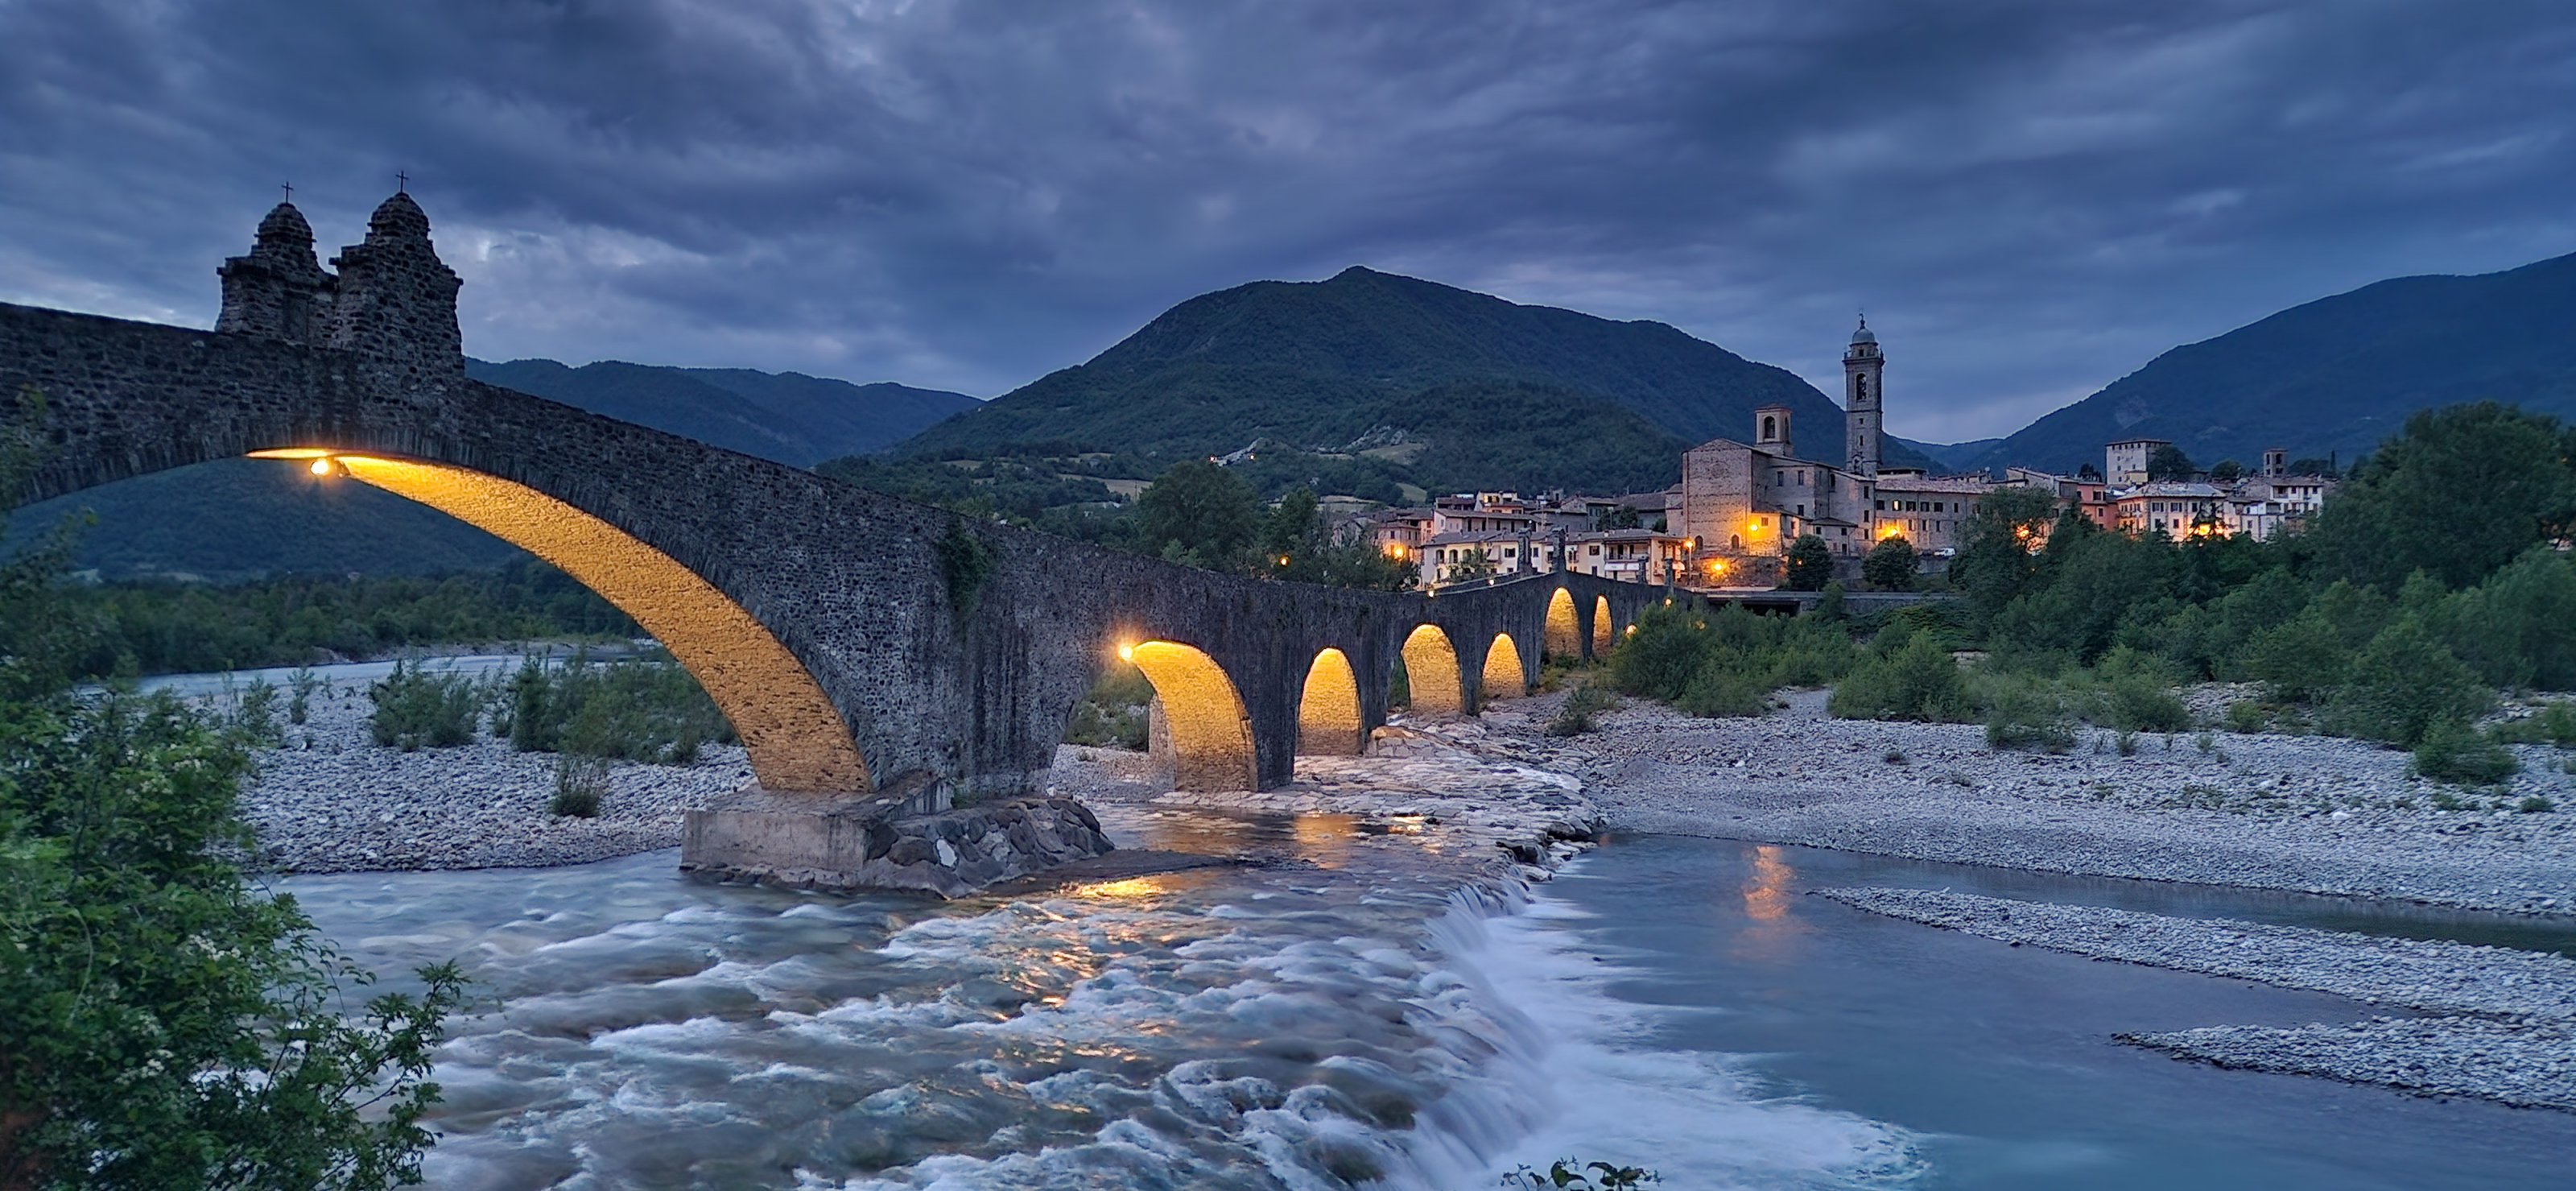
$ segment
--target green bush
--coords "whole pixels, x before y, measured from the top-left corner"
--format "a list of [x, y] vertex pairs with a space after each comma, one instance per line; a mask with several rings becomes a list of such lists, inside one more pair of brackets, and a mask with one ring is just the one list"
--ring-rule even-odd
[[2493, 707], [2495, 692], [2410, 616], [2400, 619], [2378, 634], [2355, 658], [2343, 684], [2336, 688], [2326, 708], [2329, 731], [2412, 748], [2433, 725], [2446, 721], [2471, 722]]
[[1764, 715], [1769, 709], [1770, 684], [1765, 673], [1749, 658], [1735, 650], [1708, 651], [1699, 670], [1674, 704], [1689, 714], [1711, 717]]
[[568, 817], [593, 818], [598, 815], [609, 787], [612, 764], [606, 757], [584, 756], [567, 752], [558, 755], [554, 791], [549, 804], [550, 814]]
[[2548, 704], [2536, 715], [2495, 725], [2489, 732], [2493, 738], [2505, 743], [2532, 744], [2549, 744], [2561, 748], [2576, 748], [2576, 706], [2564, 701], [2556, 701]]
[[1615, 647], [1610, 660], [1610, 681], [1619, 692], [1668, 702], [1678, 699], [1699, 672], [1703, 651], [1711, 639], [1696, 622], [1670, 607], [1656, 606], [1637, 617], [1633, 631]]
[[1906, 720], [1967, 723], [1980, 719], [1959, 665], [1931, 634], [1913, 634], [1893, 654], [1872, 653], [1862, 658], [1835, 688], [1828, 701], [1828, 711], [1837, 718]]
[[1832, 578], [1833, 562], [1828, 545], [1822, 538], [1812, 533], [1805, 533], [1793, 540], [1785, 555], [1783, 589], [1797, 591], [1821, 591]]
[[2076, 740], [2073, 719], [2057, 689], [2043, 680], [2010, 678], [1985, 684], [1987, 691], [1986, 739], [1990, 749], [2021, 749], [2059, 753], [2071, 748]]
[[2229, 705], [2225, 716], [2229, 731], [2248, 734], [2263, 732], [2269, 727], [2269, 714], [2261, 704], [2252, 700], [2240, 700]]
[[2546, 796], [2533, 795], [2524, 797], [2518, 804], [2516, 808], [2519, 813], [2545, 813], [2554, 810], [2554, 804]]
[[596, 663], [585, 652], [576, 654], [560, 667], [549, 667], [539, 658], [527, 658], [509, 684], [507, 731], [515, 750], [533, 752], [559, 752], [659, 764], [693, 763], [705, 742], [732, 743], [737, 739], [729, 722], [686, 670], [664, 659], [648, 657]]
[[459, 674], [434, 674], [423, 670], [417, 661], [399, 661], [391, 674], [369, 687], [373, 708], [368, 722], [374, 743], [408, 752], [424, 748], [456, 747], [472, 741], [483, 704], [483, 696], [471, 679]]
[[2520, 771], [2520, 763], [2510, 750], [2481, 735], [2461, 721], [2445, 719], [2428, 726], [2413, 750], [2412, 770], [2417, 775], [2428, 779], [2467, 785], [2496, 785]]
[[1595, 730], [1595, 716], [1616, 707], [1617, 699], [1605, 689], [1589, 683], [1573, 689], [1546, 728], [1549, 735], [1563, 737], [1588, 733]]
[[2104, 715], [2110, 726], [2125, 731], [2174, 732], [2189, 728], [2192, 718], [2187, 706], [2174, 690], [2145, 676], [2132, 674], [2112, 678], [2103, 688]]

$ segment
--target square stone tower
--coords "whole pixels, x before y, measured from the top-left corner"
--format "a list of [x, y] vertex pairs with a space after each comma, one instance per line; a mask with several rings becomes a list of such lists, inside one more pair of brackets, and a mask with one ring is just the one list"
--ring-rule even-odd
[[1882, 456], [1883, 357], [1876, 339], [1863, 317], [1843, 358], [1846, 377], [1846, 470], [1864, 477], [1877, 475]]

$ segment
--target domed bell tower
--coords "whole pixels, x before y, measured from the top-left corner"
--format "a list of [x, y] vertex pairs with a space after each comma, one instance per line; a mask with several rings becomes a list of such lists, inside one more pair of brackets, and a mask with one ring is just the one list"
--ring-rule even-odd
[[1880, 466], [1882, 447], [1882, 377], [1884, 361], [1874, 333], [1868, 328], [1864, 316], [1854, 334], [1845, 355], [1847, 440], [1848, 470], [1861, 476], [1875, 476]]

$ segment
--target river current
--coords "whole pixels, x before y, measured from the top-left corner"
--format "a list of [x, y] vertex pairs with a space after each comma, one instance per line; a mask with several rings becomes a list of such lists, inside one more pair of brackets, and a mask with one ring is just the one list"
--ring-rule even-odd
[[[1123, 844], [1236, 855], [1246, 864], [956, 903], [811, 895], [683, 880], [667, 852], [563, 869], [301, 877], [282, 880], [331, 937], [399, 989], [410, 966], [457, 956], [477, 980], [478, 1004], [440, 1054], [435, 1187], [1490, 1188], [1513, 1165], [1579, 1154], [1653, 1166], [1675, 1187], [2558, 1187], [2576, 1145], [2576, 1117], [2407, 1098], [2385, 1090], [2215, 1070], [2113, 1045], [2110, 1032], [2229, 1022], [2351, 1020], [2369, 1011], [2337, 999], [2001, 946], [1801, 896], [1808, 886], [1884, 882], [2048, 896], [2048, 878], [1714, 841], [1657, 837], [1612, 841], [1530, 895], [1468, 880], [1469, 858], [1442, 856], [1439, 832], [1324, 815], [1287, 819], [1128, 809], [1105, 816]], [[2204, 892], [2066, 881], [2063, 900], [2190, 900], [2165, 912], [2231, 913]], [[2245, 915], [2290, 913], [2256, 897]]]

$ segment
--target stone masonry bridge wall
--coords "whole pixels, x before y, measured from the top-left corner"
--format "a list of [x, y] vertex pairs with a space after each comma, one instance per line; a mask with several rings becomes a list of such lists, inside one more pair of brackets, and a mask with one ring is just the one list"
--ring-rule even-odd
[[[1341, 649], [1357, 673], [1363, 731], [1384, 721], [1390, 670], [1408, 634], [1423, 623], [1441, 627], [1455, 648], [1468, 708], [1481, 698], [1484, 655], [1500, 633], [1517, 643], [1525, 680], [1535, 678], [1550, 598], [1568, 588], [1588, 653], [1602, 601], [1622, 628], [1664, 591], [1568, 573], [1430, 597], [1265, 581], [1194, 570], [1036, 533], [962, 521], [954, 514], [437, 370], [411, 370], [392, 381], [378, 360], [351, 352], [0, 303], [0, 396], [31, 385], [44, 393], [46, 453], [24, 499], [38, 499], [256, 450], [301, 447], [451, 465], [542, 492], [677, 561], [763, 625], [823, 690], [865, 761], [864, 785], [984, 794], [1016, 791], [1050, 764], [1071, 709], [1121, 643], [1163, 639], [1203, 650], [1234, 683], [1252, 734], [1257, 785], [1289, 780], [1304, 677], [1321, 649]], [[980, 538], [996, 565], [967, 610], [953, 602], [938, 543], [955, 533]]]

